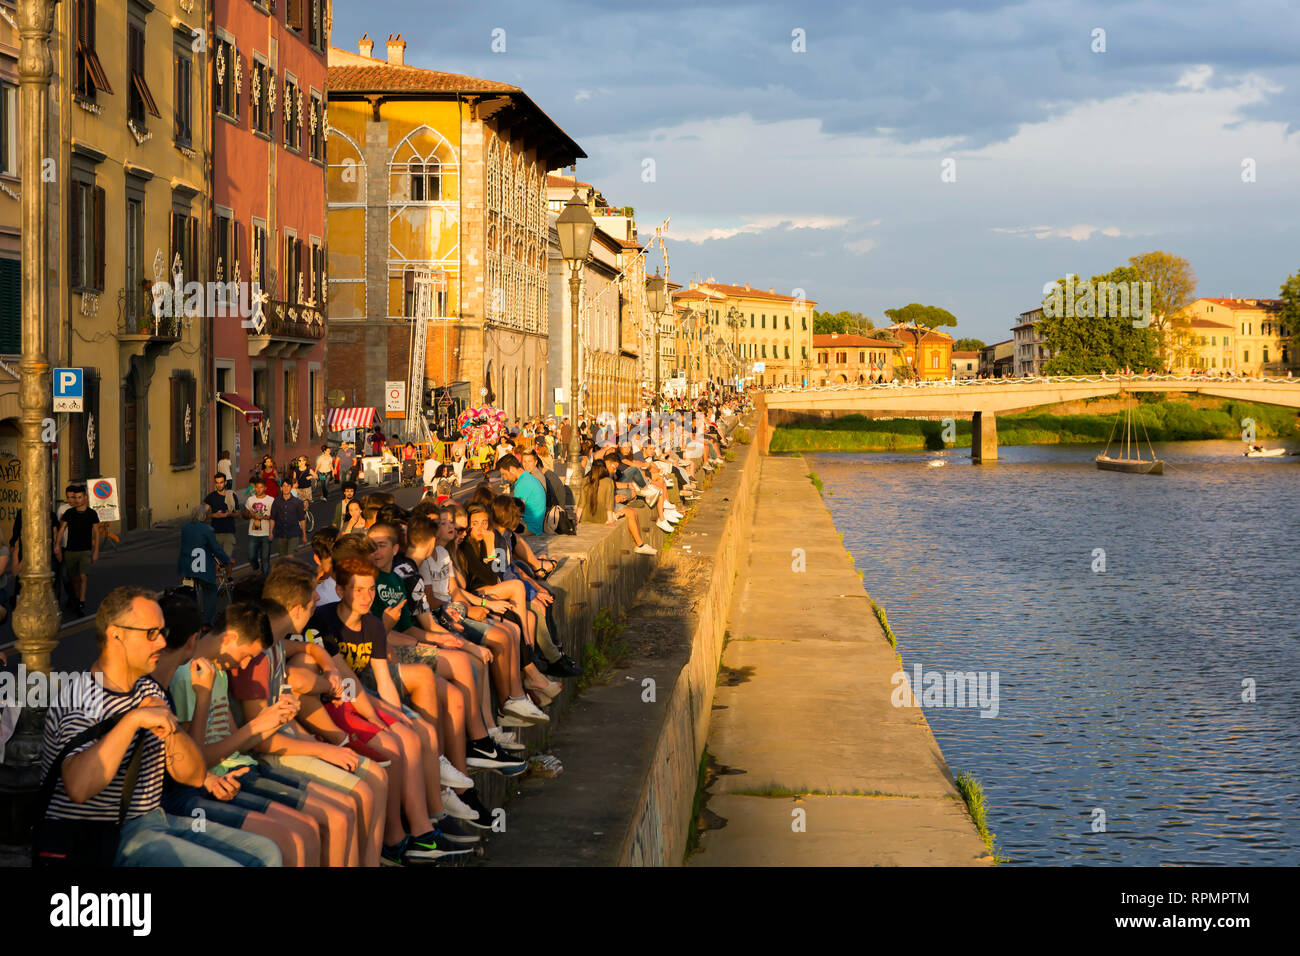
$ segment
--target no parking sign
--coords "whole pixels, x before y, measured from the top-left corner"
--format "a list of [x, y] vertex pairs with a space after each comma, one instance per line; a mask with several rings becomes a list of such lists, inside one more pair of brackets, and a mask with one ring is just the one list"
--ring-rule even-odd
[[96, 478], [88, 482], [89, 506], [96, 511], [101, 522], [120, 521], [117, 486], [115, 478]]

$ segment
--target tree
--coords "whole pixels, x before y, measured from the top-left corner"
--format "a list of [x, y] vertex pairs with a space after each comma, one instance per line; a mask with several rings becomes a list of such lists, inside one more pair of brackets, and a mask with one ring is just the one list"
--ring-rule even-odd
[[1192, 302], [1197, 281], [1189, 262], [1183, 258], [1159, 250], [1130, 257], [1129, 264], [1138, 281], [1151, 283], [1150, 301], [1151, 325], [1157, 332], [1156, 348], [1163, 367], [1166, 350], [1166, 340], [1172, 320]]
[[957, 339], [953, 346], [953, 351], [980, 351], [985, 347], [985, 343], [981, 339], [966, 337]]
[[929, 328], [935, 328], [941, 326], [954, 326], [958, 323], [956, 317], [950, 312], [940, 307], [923, 305], [919, 303], [911, 303], [903, 307], [885, 310], [884, 315], [896, 324], [909, 324], [916, 323]]
[[835, 333], [844, 334], [863, 334], [874, 328], [874, 323], [870, 318], [860, 312], [842, 311], [833, 313], [814, 311], [814, 334], [822, 335]]
[[[1044, 314], [1037, 324], [1037, 333], [1045, 342], [1051, 356], [1043, 365], [1044, 374], [1082, 375], [1116, 371], [1126, 367], [1137, 369], [1158, 367], [1158, 332], [1154, 327], [1134, 328], [1131, 314], [1118, 308], [1112, 311], [1107, 296], [1096, 296], [1095, 314], [1054, 314], [1057, 310], [1047, 308], [1051, 295], [1044, 298]], [[1137, 281], [1137, 271], [1131, 267], [1120, 267], [1107, 274], [1095, 276], [1090, 281], [1095, 289], [1102, 282], [1117, 284]], [[1058, 289], [1066, 285], [1065, 278], [1057, 280]]]
[[1282, 307], [1278, 316], [1278, 320], [1284, 331], [1286, 345], [1289, 352], [1291, 363], [1295, 365], [1297, 346], [1300, 346], [1300, 270], [1288, 277], [1281, 287], [1280, 292]]

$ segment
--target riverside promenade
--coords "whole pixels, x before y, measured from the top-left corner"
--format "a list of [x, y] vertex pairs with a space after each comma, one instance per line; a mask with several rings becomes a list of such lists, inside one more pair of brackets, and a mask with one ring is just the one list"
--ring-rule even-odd
[[898, 662], [872, 610], [869, 598], [802, 458], [763, 458], [747, 555], [741, 556], [707, 742], [708, 752], [720, 771], [705, 794], [707, 810], [726, 821], [720, 828], [705, 830], [688, 866], [833, 865], [991, 865], [991, 859], [955, 787], [951, 773], [921, 709], [891, 705]]

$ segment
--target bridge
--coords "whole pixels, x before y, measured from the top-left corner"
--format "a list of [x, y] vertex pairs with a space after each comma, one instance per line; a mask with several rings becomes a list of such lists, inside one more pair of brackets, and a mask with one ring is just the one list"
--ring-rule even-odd
[[[972, 460], [978, 463], [997, 460], [996, 414], [1026, 410], [1034, 407], [1132, 392], [1183, 392], [1300, 409], [1300, 379], [1248, 378], [1226, 376], [1098, 375], [1094, 376], [1047, 376], [1016, 379], [977, 379], [875, 384], [841, 384], [807, 388], [783, 387], [763, 393], [766, 411], [779, 410], [797, 412], [840, 411], [874, 412], [898, 416], [970, 418], [972, 422]], [[767, 451], [772, 428], [765, 422], [760, 430], [763, 435], [763, 452]]]

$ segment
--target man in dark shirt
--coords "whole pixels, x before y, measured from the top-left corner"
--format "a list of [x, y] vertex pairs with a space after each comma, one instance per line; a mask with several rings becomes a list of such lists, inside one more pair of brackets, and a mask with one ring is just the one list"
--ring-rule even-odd
[[305, 521], [306, 517], [304, 504], [299, 498], [293, 497], [290, 483], [286, 481], [280, 487], [280, 497], [273, 503], [270, 514], [272, 526], [271, 535], [277, 552], [281, 555], [288, 555], [294, 537], [299, 538], [304, 545], [308, 543]]
[[[97, 513], [89, 508], [86, 486], [81, 484], [72, 484], [66, 487], [67, 500], [70, 506], [61, 519], [55, 541], [55, 556], [64, 563], [63, 571], [74, 594], [74, 610], [78, 616], [84, 615], [89, 569], [98, 560], [99, 544], [98, 524], [99, 520]], [[65, 528], [68, 534], [66, 547], [61, 547], [60, 542]]]
[[208, 509], [212, 529], [222, 550], [233, 560], [235, 555], [236, 529], [234, 516], [239, 510], [238, 498], [228, 484], [225, 473], [217, 472], [214, 477], [214, 490], [203, 500]]

